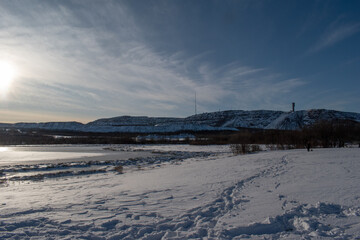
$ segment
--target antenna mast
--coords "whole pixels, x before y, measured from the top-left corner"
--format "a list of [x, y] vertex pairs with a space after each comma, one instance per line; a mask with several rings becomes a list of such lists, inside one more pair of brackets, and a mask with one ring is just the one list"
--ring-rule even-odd
[[195, 115], [197, 115], [197, 109], [196, 96], [196, 90], [195, 92]]

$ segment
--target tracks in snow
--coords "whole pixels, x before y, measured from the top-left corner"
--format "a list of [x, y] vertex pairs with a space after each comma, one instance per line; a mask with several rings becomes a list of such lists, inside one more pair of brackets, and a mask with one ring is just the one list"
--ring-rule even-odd
[[[360, 216], [360, 208], [351, 208], [331, 203], [319, 202], [315, 205], [303, 204], [296, 202], [288, 203], [285, 195], [279, 195], [278, 199], [284, 206], [288, 204], [291, 208], [273, 217], [242, 226], [221, 225], [221, 217], [235, 213], [241, 215], [243, 209], [247, 209], [253, 203], [251, 198], [243, 192], [258, 191], [258, 185], [270, 180], [274, 190], [280, 187], [281, 182], [277, 180], [291, 168], [291, 155], [285, 155], [268, 161], [264, 167], [259, 168], [250, 175], [226, 188], [211, 202], [199, 207], [191, 209], [178, 216], [172, 217], [163, 217], [158, 212], [146, 211], [139, 211], [135, 214], [129, 211], [130, 204], [124, 206], [120, 204], [115, 206], [106, 205], [107, 199], [101, 199], [95, 206], [109, 214], [108, 218], [100, 218], [90, 221], [84, 221], [79, 217], [79, 222], [70, 219], [62, 222], [52, 221], [50, 215], [54, 213], [54, 209], [43, 208], [38, 210], [34, 209], [26, 212], [18, 212], [18, 217], [16, 221], [0, 221], [0, 237], [15, 239], [19, 237], [29, 238], [36, 236], [51, 237], [69, 239], [80, 236], [86, 239], [200, 239], [204, 238], [215, 239], [237, 239], [259, 237], [275, 239], [288, 238], [298, 239], [304, 236], [334, 239], [351, 239], [351, 237], [345, 234], [346, 226], [338, 226], [325, 224], [323, 220], [329, 218], [347, 218]], [[136, 195], [133, 202], [140, 206], [143, 196]], [[84, 220], [88, 214], [93, 214], [98, 212], [87, 213], [80, 205], [78, 209], [84, 211]], [[162, 200], [171, 202], [173, 198], [166, 198]], [[69, 207], [77, 209], [75, 204]], [[1, 217], [10, 217], [10, 215], [4, 215]], [[63, 209], [59, 209], [59, 215]], [[37, 214], [42, 213], [40, 218]]]
[[[250, 204], [250, 201], [246, 196], [242, 194], [242, 190], [249, 185], [253, 184], [260, 178], [278, 175], [285, 171], [285, 167], [288, 162], [286, 154], [283, 158], [282, 157], [274, 167], [271, 162], [265, 169], [259, 169], [259, 172], [237, 182], [233, 185], [223, 190], [215, 200], [203, 206], [192, 209], [188, 211], [179, 217], [162, 219], [155, 224], [146, 226], [140, 225], [138, 226], [134, 225], [125, 231], [121, 237], [128, 237], [136, 239], [185, 239], [199, 239], [203, 238], [226, 239], [230, 239], [240, 234], [240, 231], [230, 230], [225, 230], [220, 226], [218, 226], [218, 220], [226, 214], [228, 214], [233, 210], [241, 208], [243, 205]], [[148, 229], [145, 235], [143, 229]]]

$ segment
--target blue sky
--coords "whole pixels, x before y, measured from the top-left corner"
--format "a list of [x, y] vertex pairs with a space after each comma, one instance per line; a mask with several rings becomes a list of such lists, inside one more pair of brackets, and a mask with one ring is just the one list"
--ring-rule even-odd
[[16, 0], [12, 1], [0, 1], [0, 61], [11, 64], [17, 71], [9, 89], [2, 90], [0, 101], [0, 122], [37, 121], [75, 121], [87, 122], [98, 118], [125, 115], [137, 115], [183, 117], [194, 114], [194, 95], [196, 91], [198, 112], [209, 112], [221, 110], [256, 110], [260, 109], [289, 111], [292, 102], [296, 102], [296, 109], [323, 108], [355, 112], [360, 112], [360, 1], [318, 1], [296, 0], [268, 1], [248, 0], [194, 1], [190, 0], [156, 1], [147, 0], [109, 1], [55, 1]]

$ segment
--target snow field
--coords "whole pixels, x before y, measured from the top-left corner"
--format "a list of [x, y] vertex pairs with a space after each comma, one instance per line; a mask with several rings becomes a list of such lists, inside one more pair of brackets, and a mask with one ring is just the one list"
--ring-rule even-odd
[[301, 150], [262, 152], [255, 154], [233, 156], [227, 146], [154, 145], [155, 146], [125, 146], [120, 149], [164, 152], [164, 157], [174, 157], [169, 152], [186, 155], [179, 161], [161, 161], [154, 164], [148, 163], [141, 168], [125, 168], [125, 174], [108, 171], [102, 173], [46, 178], [42, 181], [14, 181], [0, 187], [0, 238], [17, 239], [187, 239], [354, 239], [360, 238], [360, 177], [358, 173], [360, 169], [360, 149], [317, 149], [312, 152]]

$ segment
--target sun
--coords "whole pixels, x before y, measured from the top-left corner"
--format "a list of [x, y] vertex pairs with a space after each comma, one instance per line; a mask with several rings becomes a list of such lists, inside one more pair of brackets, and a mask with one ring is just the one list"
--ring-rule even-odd
[[0, 94], [4, 95], [5, 94], [6, 94], [11, 86], [11, 84], [16, 75], [16, 69], [14, 65], [9, 62], [0, 60]]

